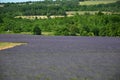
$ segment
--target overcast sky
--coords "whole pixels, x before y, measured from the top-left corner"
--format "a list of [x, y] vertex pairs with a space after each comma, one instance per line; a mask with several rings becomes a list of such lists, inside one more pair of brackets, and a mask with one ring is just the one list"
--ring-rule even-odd
[[0, 3], [5, 2], [5, 3], [10, 2], [20, 2], [33, 1], [43, 1], [41, 0], [0, 0]]

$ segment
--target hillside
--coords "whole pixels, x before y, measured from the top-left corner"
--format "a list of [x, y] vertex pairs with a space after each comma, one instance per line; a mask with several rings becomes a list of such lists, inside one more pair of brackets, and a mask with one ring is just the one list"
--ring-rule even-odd
[[49, 35], [48, 33], [52, 34], [53, 35], [75, 36], [120, 36], [120, 5], [120, 1], [115, 2], [111, 3], [104, 4], [90, 5], [80, 5], [78, 0], [74, 0], [76, 1], [45, 1], [39, 2], [41, 1], [36, 2], [32, 2], [14, 3], [2, 3], [0, 4], [5, 6], [1, 7], [0, 8], [0, 33], [28, 33], [33, 34], [33, 29], [34, 31], [35, 26], [38, 26], [42, 32], [42, 35], [46, 34]]
[[[116, 12], [120, 12], [120, 4], [119, 6], [120, 1], [116, 2], [116, 0], [114, 1], [110, 1], [113, 3], [109, 3], [109, 1], [101, 1], [101, 2], [105, 2], [105, 3], [107, 2], [107, 4], [99, 4], [98, 3], [100, 2], [98, 1], [82, 1], [79, 6], [79, 1], [70, 1], [60, 2], [62, 1], [58, 2], [59, 1], [53, 2], [33, 2], [17, 3], [11, 3], [1, 4], [2, 7], [0, 7], [0, 15], [3, 16], [13, 16], [13, 17], [17, 16], [30, 15], [30, 16], [33, 15], [48, 15], [46, 16], [55, 15], [61, 15], [66, 16], [66, 11], [105, 11]], [[90, 5], [91, 3], [93, 3], [91, 4], [97, 3], [97, 4], [99, 5]], [[4, 8], [3, 6], [4, 4]]]
[[80, 5], [94, 5], [105, 4], [114, 3], [120, 0], [88, 0], [80, 2]]

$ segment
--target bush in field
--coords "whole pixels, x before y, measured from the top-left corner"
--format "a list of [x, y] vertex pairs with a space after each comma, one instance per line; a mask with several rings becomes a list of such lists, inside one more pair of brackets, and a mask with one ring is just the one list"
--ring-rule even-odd
[[65, 26], [60, 26], [56, 28], [54, 32], [55, 35], [60, 35], [69, 36], [69, 29]]
[[74, 25], [68, 25], [64, 26], [60, 26], [55, 29], [54, 34], [57, 35], [72, 36], [76, 36], [79, 31], [77, 27]]
[[0, 19], [0, 23], [3, 23], [3, 21], [1, 17]]
[[33, 34], [36, 35], [41, 35], [41, 30], [38, 26], [37, 24], [33, 29]]
[[77, 34], [78, 32], [79, 34], [79, 29], [74, 25], [70, 25], [72, 26], [69, 25], [69, 34], [71, 36], [76, 36]]
[[15, 27], [13, 30], [14, 33], [18, 33], [22, 32], [22, 28], [20, 27]]
[[111, 23], [107, 24], [106, 29], [106, 33], [107, 31], [106, 35], [109, 36], [120, 36], [120, 27], [118, 23]]
[[100, 12], [96, 13], [96, 15], [103, 15], [105, 14], [101, 12], [103, 11], [98, 11]]

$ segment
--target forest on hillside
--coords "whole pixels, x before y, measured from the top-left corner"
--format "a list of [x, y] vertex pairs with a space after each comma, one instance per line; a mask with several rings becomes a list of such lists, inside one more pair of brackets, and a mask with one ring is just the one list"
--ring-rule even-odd
[[0, 15], [3, 16], [10, 16], [14, 17], [16, 16], [31, 15], [48, 15], [46, 16], [55, 15], [64, 15], [64, 16], [66, 15], [66, 11], [105, 11], [114, 12], [112, 13], [116, 12], [120, 12], [120, 1], [115, 2], [117, 3], [106, 4], [92, 5], [86, 6], [88, 5], [80, 5], [79, 2], [80, 2], [79, 0], [65, 1], [61, 1], [57, 0], [59, 1], [46, 1], [40, 2], [42, 1], [36, 2], [32, 2], [16, 3], [2, 3], [0, 4], [5, 6], [4, 7], [0, 7]]
[[[0, 5], [4, 5], [1, 7], [0, 8], [0, 33], [7, 33], [5, 32], [11, 33], [15, 33], [28, 32], [33, 33], [34, 28], [37, 26], [40, 28], [40, 31], [45, 32], [52, 32], [54, 36], [55, 35], [75, 36], [120, 36], [120, 14], [115, 14], [115, 12], [120, 12], [120, 1], [118, 1], [114, 3], [107, 4], [91, 5], [80, 5], [79, 2], [80, 0], [73, 0], [64, 1], [56, 0], [58, 1], [53, 1], [45, 0], [47, 1], [30, 2], [12, 3], [0, 3]], [[83, 15], [81, 15], [77, 13], [74, 14], [74, 16], [69, 17], [68, 18], [66, 12], [69, 11], [99, 11], [93, 15], [88, 13], [86, 13]], [[49, 18], [45, 19], [36, 19], [38, 18], [31, 20], [30, 19], [14, 18], [17, 16], [30, 16], [33, 15], [45, 15]], [[59, 18], [50, 18], [51, 15], [61, 15], [65, 17]], [[103, 11], [108, 11], [112, 13], [110, 14], [104, 14]], [[82, 1], [84, 0], [81, 0]]]

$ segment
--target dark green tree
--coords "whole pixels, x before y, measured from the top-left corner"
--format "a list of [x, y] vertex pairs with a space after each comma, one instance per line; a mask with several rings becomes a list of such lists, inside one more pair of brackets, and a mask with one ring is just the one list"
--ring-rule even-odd
[[3, 23], [3, 21], [1, 17], [0, 19], [0, 23]]
[[95, 14], [102, 16], [100, 15], [104, 15], [105, 14], [101, 12], [103, 11], [99, 11], [98, 13]]
[[76, 36], [77, 34], [78, 32], [79, 34], [79, 29], [75, 26], [77, 25], [72, 25], [70, 26], [69, 27], [69, 35], [72, 36]]
[[33, 34], [36, 35], [41, 35], [41, 30], [38, 26], [37, 24], [33, 29]]
[[69, 36], [69, 29], [65, 26], [60, 26], [56, 28], [54, 34], [57, 35]]

